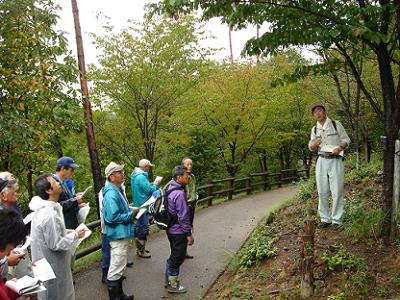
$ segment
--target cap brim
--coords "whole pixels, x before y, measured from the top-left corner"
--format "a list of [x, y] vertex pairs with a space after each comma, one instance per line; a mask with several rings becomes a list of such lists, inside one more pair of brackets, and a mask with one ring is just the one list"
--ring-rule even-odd
[[80, 167], [81, 166], [75, 163], [73, 163], [68, 166], [74, 169], [76, 169]]
[[7, 182], [7, 186], [11, 186], [17, 183], [17, 180], [15, 179], [11, 180], [7, 180], [8, 184]]

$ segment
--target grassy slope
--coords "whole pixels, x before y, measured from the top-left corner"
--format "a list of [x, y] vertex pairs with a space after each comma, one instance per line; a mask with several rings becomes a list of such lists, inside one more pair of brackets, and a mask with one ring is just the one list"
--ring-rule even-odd
[[[309, 299], [327, 299], [331, 300], [350, 299], [400, 299], [400, 264], [398, 243], [390, 247], [384, 247], [379, 235], [381, 216], [379, 205], [381, 197], [381, 164], [378, 160], [356, 171], [353, 163], [350, 159], [346, 164], [346, 194], [345, 215], [343, 227], [339, 229], [334, 228], [316, 229], [315, 237], [314, 258], [315, 296]], [[297, 197], [278, 210], [266, 220], [260, 223], [247, 244], [237, 255], [232, 258], [227, 269], [207, 293], [205, 299], [300, 299], [300, 284], [301, 278], [299, 268], [302, 229], [304, 220], [310, 218], [318, 222], [316, 210], [318, 201], [314, 179], [302, 184], [303, 186]]]

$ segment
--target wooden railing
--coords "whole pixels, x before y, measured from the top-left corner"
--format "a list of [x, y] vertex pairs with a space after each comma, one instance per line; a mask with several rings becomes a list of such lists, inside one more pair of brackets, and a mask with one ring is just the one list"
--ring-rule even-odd
[[[288, 169], [275, 173], [262, 172], [264, 173], [253, 173], [243, 178], [238, 178], [232, 177], [216, 180], [209, 180], [207, 184], [198, 187], [197, 189], [199, 196], [198, 204], [202, 204], [207, 203], [207, 206], [212, 206], [214, 198], [219, 198], [226, 196], [228, 200], [232, 200], [233, 195], [245, 192], [248, 196], [253, 192], [262, 190], [265, 191], [275, 186], [281, 187], [284, 184], [303, 178], [309, 178], [309, 169], [304, 169], [300, 170], [294, 169]], [[78, 259], [102, 248], [100, 243], [94, 245], [79, 251], [76, 254], [76, 259]], [[86, 225], [92, 230], [100, 226], [100, 220], [99, 219]]]

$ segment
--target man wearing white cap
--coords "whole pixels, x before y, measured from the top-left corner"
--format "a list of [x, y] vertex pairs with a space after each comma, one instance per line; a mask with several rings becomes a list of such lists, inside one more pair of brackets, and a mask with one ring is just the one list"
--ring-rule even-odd
[[129, 207], [129, 203], [122, 190], [121, 187], [125, 179], [124, 166], [112, 162], [105, 168], [105, 174], [108, 184], [102, 188], [103, 197], [102, 204], [102, 214], [104, 223], [106, 227], [106, 235], [110, 242], [111, 254], [110, 263], [107, 276], [107, 283], [110, 299], [116, 299], [129, 300], [134, 298], [133, 296], [124, 294], [122, 286], [122, 276], [127, 264], [129, 240], [134, 237], [133, 221], [136, 213]]
[[[150, 168], [154, 166], [148, 159], [141, 159], [139, 162], [139, 168], [135, 168], [135, 169], [131, 175], [131, 185], [133, 202], [133, 206], [139, 207], [152, 196], [153, 192], [159, 188], [160, 180], [155, 181], [154, 183], [150, 183], [149, 178], [149, 174]], [[145, 213], [138, 219], [135, 225], [135, 242], [137, 250], [136, 252], [139, 257], [144, 258], [150, 258], [151, 256], [148, 250], [145, 249], [148, 233], [149, 235], [149, 222], [148, 215]]]

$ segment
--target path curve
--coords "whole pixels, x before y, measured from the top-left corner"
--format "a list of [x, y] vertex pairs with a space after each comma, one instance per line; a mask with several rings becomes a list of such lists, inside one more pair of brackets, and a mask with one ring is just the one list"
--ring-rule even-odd
[[[188, 288], [188, 293], [179, 296], [168, 294], [163, 286], [165, 261], [169, 253], [169, 245], [165, 232], [161, 231], [149, 236], [148, 247], [152, 255], [151, 259], [140, 259], [136, 257], [134, 248], [129, 249], [129, 258], [134, 261], [134, 267], [126, 269], [125, 274], [128, 278], [124, 282], [124, 289], [126, 293], [134, 294], [136, 300], [179, 299], [200, 299], [206, 292], [219, 275], [225, 269], [228, 258], [239, 250], [254, 227], [272, 208], [284, 202], [296, 194], [298, 186], [292, 185], [281, 188], [255, 194], [221, 204], [213, 207], [200, 210], [196, 215], [194, 229], [195, 245], [188, 247], [188, 252], [193, 255], [194, 259], [186, 260], [182, 265], [180, 278], [182, 285]], [[100, 264], [96, 262], [94, 266], [75, 275], [75, 291], [77, 300], [108, 300], [108, 294], [106, 286], [101, 283], [101, 273]]]

